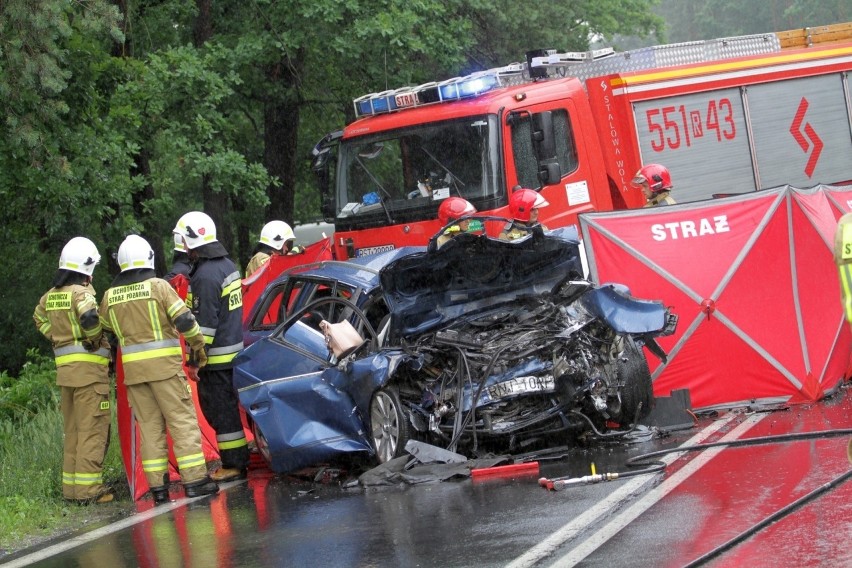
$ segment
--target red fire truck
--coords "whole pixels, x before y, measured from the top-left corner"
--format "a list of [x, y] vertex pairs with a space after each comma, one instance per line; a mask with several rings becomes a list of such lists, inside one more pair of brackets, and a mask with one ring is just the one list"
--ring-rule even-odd
[[551, 228], [575, 224], [579, 213], [643, 206], [642, 193], [630, 187], [630, 180], [643, 163], [660, 162], [671, 170], [677, 201], [686, 202], [789, 184], [801, 187], [824, 183], [840, 183], [852, 180], [852, 110], [848, 73], [852, 68], [852, 23], [825, 27], [658, 46], [618, 53], [607, 50], [579, 53], [531, 52], [526, 61], [445, 81], [369, 94], [354, 100], [357, 120], [320, 141], [314, 152], [325, 217], [334, 223], [334, 253], [337, 259], [365, 255], [404, 245], [423, 245], [440, 229], [436, 212], [442, 200], [457, 194], [472, 202], [479, 212], [508, 217], [508, 196], [514, 187], [538, 189], [551, 205], [540, 211], [540, 222]]

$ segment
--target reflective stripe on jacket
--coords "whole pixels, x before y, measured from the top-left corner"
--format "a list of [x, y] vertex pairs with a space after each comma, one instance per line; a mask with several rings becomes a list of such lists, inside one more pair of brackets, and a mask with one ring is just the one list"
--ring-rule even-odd
[[[52, 342], [57, 370], [57, 382], [58, 386], [80, 387], [99, 382], [108, 382], [109, 349], [106, 343], [102, 341], [102, 327], [99, 319], [95, 318], [94, 325], [84, 329], [80, 317], [94, 309], [97, 314], [97, 303], [95, 299], [95, 291], [91, 285], [74, 285], [52, 288], [42, 296], [34, 311], [33, 319], [38, 330]], [[83, 343], [98, 347], [93, 351], [87, 350]]]
[[676, 200], [670, 196], [670, 191], [664, 191], [653, 195], [643, 207], [652, 207], [659, 206], [672, 205], [676, 204]]
[[[100, 311], [104, 328], [114, 334], [119, 340], [126, 385], [168, 379], [181, 372], [183, 361], [183, 350], [179, 340], [179, 333], [175, 326], [175, 320], [183, 314], [187, 314], [189, 310], [168, 282], [158, 278], [149, 278], [139, 281], [109, 288], [101, 303]], [[188, 341], [200, 334], [200, 327], [193, 321], [191, 327], [184, 334]]]
[[193, 313], [201, 328], [208, 350], [208, 368], [212, 370], [232, 368], [232, 359], [243, 349], [242, 330], [242, 283], [238, 270], [230, 258], [224, 256], [216, 258], [201, 258], [195, 266], [190, 278], [190, 292], [188, 297]]
[[250, 260], [246, 268], [245, 275], [247, 278], [251, 275], [266, 263], [271, 257], [270, 255], [264, 252], [257, 252]]

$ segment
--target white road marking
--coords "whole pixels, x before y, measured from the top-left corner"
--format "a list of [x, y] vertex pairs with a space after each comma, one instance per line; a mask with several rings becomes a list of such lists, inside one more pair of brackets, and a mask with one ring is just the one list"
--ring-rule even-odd
[[[211, 496], [201, 496], [193, 498], [182, 498], [163, 505], [156, 506], [144, 512], [135, 514], [127, 518], [85, 533], [11, 561], [7, 563], [1, 563], [3, 568], [18, 568], [41, 561], [74, 548], [148, 520], [193, 502], [204, 499]], [[246, 482], [244, 479], [232, 482], [220, 484], [220, 490]]]
[[[699, 455], [658, 486], [654, 488], [626, 510], [564, 556], [558, 559], [553, 565], [560, 568], [573, 567], [606, 542], [626, 526], [664, 497], [726, 448], [717, 447], [701, 451]], [[742, 435], [768, 414], [763, 413], [751, 415], [728, 434], [722, 437], [720, 441], [727, 441], [739, 439]]]
[[[588, 510], [562, 527], [546, 539], [507, 565], [507, 568], [524, 568], [533, 566], [551, 554], [564, 544], [604, 518], [655, 480], [659, 474], [650, 474], [635, 477], [629, 480], [594, 507]], [[723, 448], [715, 448], [705, 451], [653, 490], [586, 541], [558, 560], [555, 565], [560, 566], [572, 566], [584, 558], [604, 542], [605, 531], [615, 531], [606, 536], [606, 540], [686, 479], [719, 452]], [[698, 444], [705, 440], [732, 421], [737, 414], [729, 413], [722, 419], [714, 422], [681, 445], [686, 446]], [[736, 438], [749, 429], [766, 415], [761, 414], [750, 417], [722, 439], [724, 440]], [[684, 454], [674, 452], [661, 457], [660, 461], [669, 465]], [[620, 520], [636, 513], [625, 522]], [[588, 543], [594, 539], [594, 543]]]

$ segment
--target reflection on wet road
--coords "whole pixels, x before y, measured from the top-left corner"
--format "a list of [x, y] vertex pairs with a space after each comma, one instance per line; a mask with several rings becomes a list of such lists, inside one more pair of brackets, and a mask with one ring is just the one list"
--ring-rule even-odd
[[[848, 471], [847, 438], [838, 437], [738, 448], [718, 448], [685, 454], [668, 454], [666, 472], [548, 492], [538, 485], [538, 477], [583, 476], [594, 462], [598, 472], [624, 471], [626, 458], [677, 445], [852, 427], [852, 398], [846, 388], [838, 395], [822, 403], [771, 412], [733, 412], [700, 419], [694, 428], [663, 438], [628, 445], [610, 441], [591, 449], [573, 449], [558, 461], [542, 461], [539, 475], [389, 487], [344, 489], [329, 469], [322, 484], [305, 478], [275, 476], [262, 469], [251, 470], [248, 482], [232, 483], [216, 497], [177, 502], [155, 509], [147, 500], [139, 503], [139, 513], [116, 524], [10, 558], [9, 566], [182, 566], [186, 567], [281, 566], [685, 566], [786, 505]], [[846, 541], [852, 532], [852, 483], [843, 483], [709, 562], [713, 566], [852, 566], [852, 549]]]

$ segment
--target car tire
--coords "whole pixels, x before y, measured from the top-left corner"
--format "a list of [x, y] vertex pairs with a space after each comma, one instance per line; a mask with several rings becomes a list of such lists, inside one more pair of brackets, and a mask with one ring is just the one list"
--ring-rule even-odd
[[378, 461], [380, 465], [404, 454], [405, 445], [410, 438], [410, 425], [401, 404], [397, 389], [390, 387], [384, 387], [375, 392], [370, 403], [370, 439]]
[[654, 400], [652, 379], [644, 352], [631, 337], [623, 337], [623, 353], [617, 362], [618, 381], [622, 385], [620, 411], [616, 417], [617, 421], [629, 423], [645, 417], [650, 413]]
[[253, 421], [252, 424], [252, 431], [257, 449], [267, 464], [271, 465], [271, 457], [268, 442], [257, 423]]

